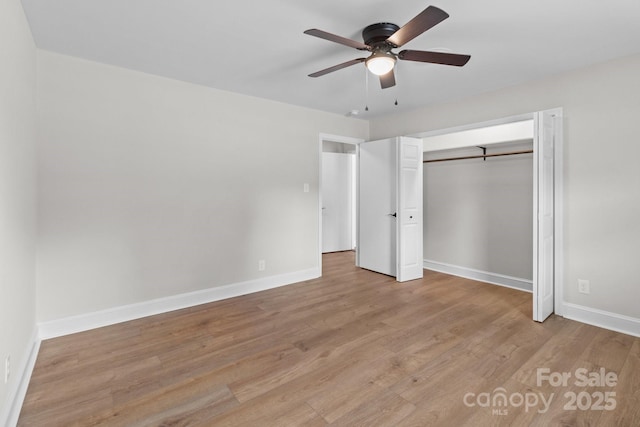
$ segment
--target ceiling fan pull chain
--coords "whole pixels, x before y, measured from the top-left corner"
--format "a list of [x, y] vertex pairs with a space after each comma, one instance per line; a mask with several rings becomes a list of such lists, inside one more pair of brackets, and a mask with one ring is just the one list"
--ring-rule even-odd
[[365, 67], [363, 67], [365, 72], [365, 111], [369, 111], [368, 103], [369, 99], [369, 92], [368, 88], [369, 84], [368, 85], [369, 76], [368, 69]]
[[[397, 106], [398, 106], [398, 95], [399, 91], [397, 86], [393, 89], [395, 92], [395, 100], [394, 105]], [[395, 77], [397, 82], [400, 78], [398, 77], [401, 75], [401, 71], [399, 70], [398, 71], [397, 69]]]

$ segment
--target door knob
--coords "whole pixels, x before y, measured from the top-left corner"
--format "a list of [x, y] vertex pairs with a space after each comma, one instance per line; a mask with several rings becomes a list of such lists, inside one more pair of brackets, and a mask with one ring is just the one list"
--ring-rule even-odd
[[397, 217], [397, 213], [394, 212], [393, 214], [388, 214], [388, 216]]

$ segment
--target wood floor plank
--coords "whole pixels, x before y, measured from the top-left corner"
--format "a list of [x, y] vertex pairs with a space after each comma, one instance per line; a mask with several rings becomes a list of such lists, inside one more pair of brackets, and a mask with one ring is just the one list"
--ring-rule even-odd
[[330, 426], [392, 426], [400, 424], [408, 415], [415, 411], [415, 406], [388, 390], [386, 390], [374, 396], [358, 406], [353, 410], [345, 414], [331, 423]]
[[[110, 389], [101, 389], [96, 391], [70, 396], [67, 398], [62, 397], [59, 402], [55, 405], [43, 407], [32, 403], [25, 402], [17, 426], [40, 426], [63, 427], [75, 425], [82, 425], [80, 420], [97, 413], [104, 411], [110, 411], [113, 406], [113, 402]], [[55, 390], [49, 390], [48, 393], [55, 393]]]
[[611, 389], [616, 392], [616, 406], [615, 410], [604, 410], [601, 415], [600, 421], [601, 425], [611, 425], [620, 426], [626, 424], [636, 426], [640, 426], [640, 341], [635, 339], [632, 347], [622, 369], [619, 374], [619, 379], [625, 379], [617, 386]]
[[[532, 321], [531, 294], [426, 270], [424, 279], [400, 283], [387, 276], [356, 268], [352, 252], [324, 254], [322, 278], [49, 340], [42, 343], [19, 420], [19, 426], [301, 426], [394, 426], [575, 425], [640, 426], [640, 339], [553, 316], [541, 324]], [[566, 392], [599, 391], [598, 387], [553, 386], [538, 379], [540, 368], [550, 372], [611, 371], [618, 375], [618, 385], [602, 389], [617, 392], [614, 411], [565, 410]], [[518, 405], [517, 394], [555, 395], [545, 413]], [[517, 398], [506, 407], [491, 405], [493, 397], [502, 392]]]
[[486, 380], [478, 377], [472, 373], [465, 375], [455, 376], [451, 380], [441, 383], [441, 388], [435, 389], [414, 402], [416, 409], [398, 424], [402, 426], [418, 427], [429, 426], [479, 426], [483, 424], [472, 424], [468, 423], [469, 418], [480, 411], [476, 408], [469, 407], [464, 404], [463, 400], [466, 393], [473, 393], [478, 394], [487, 390], [490, 386]]
[[[550, 425], [600, 425], [599, 420], [605, 411], [592, 406], [597, 400], [597, 394], [607, 392], [616, 392], [616, 403], [618, 386], [613, 387], [580, 385], [581, 380], [578, 376], [578, 370], [583, 368], [585, 376], [592, 373], [598, 374], [602, 368], [607, 372], [612, 372], [619, 378], [624, 365], [628, 359], [634, 344], [638, 339], [601, 328], [588, 345], [584, 346], [582, 354], [570, 369], [566, 371], [570, 375], [566, 386], [553, 386], [545, 382], [545, 390], [556, 395], [549, 411], [537, 417], [531, 424], [539, 426]], [[584, 395], [584, 399], [576, 402], [575, 409], [571, 408], [571, 397], [566, 394]], [[584, 407], [580, 408], [580, 403], [584, 403]], [[628, 379], [624, 379], [626, 384]]]
[[586, 346], [590, 344], [599, 332], [599, 328], [560, 318], [553, 315], [547, 322], [554, 324], [563, 333], [557, 333], [551, 336], [549, 340], [532, 354], [531, 358], [523, 364], [513, 377], [523, 384], [532, 387], [538, 387], [538, 369], [547, 369], [551, 372], [570, 372], [582, 354]]
[[185, 383], [146, 395], [136, 399], [115, 405], [107, 410], [92, 414], [81, 421], [81, 425], [147, 426], [158, 426], [162, 425], [183, 426], [206, 423], [212, 418], [238, 405], [237, 401], [226, 386], [209, 385], [201, 380], [194, 383]]
[[365, 332], [361, 329], [351, 328], [346, 328], [339, 331], [333, 331], [329, 334], [316, 334], [303, 339], [293, 344], [304, 353], [301, 361], [294, 365], [288, 366], [283, 366], [279, 369], [270, 369], [250, 378], [246, 378], [239, 382], [231, 382], [230, 386], [239, 401], [244, 402], [265, 392], [287, 383], [294, 379], [320, 368], [328, 365], [334, 360], [345, 357], [352, 357], [356, 352], [358, 348], [364, 348], [370, 351], [375, 351], [377, 355], [384, 354], [384, 350], [369, 344], [378, 340], [381, 331], [385, 331], [386, 325], [381, 324], [379, 328], [373, 328]]

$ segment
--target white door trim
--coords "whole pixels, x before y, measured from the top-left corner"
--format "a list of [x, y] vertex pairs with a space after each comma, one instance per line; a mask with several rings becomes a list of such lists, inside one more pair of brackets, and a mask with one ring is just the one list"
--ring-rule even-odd
[[318, 158], [319, 158], [318, 181], [318, 238], [318, 264], [321, 275], [322, 273], [322, 195], [322, 162], [323, 142], [328, 141], [356, 145], [356, 146], [365, 141], [364, 139], [330, 134], [326, 133], [319, 133]]
[[523, 121], [528, 120], [533, 120], [534, 113], [526, 113], [507, 117], [480, 122], [446, 128], [405, 135], [409, 137], [420, 138], [424, 138], [458, 132], [483, 128]]

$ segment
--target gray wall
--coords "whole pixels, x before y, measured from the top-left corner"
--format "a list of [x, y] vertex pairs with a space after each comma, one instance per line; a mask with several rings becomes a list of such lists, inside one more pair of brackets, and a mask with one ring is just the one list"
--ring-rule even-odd
[[[529, 280], [532, 278], [533, 155], [528, 154], [519, 156], [463, 160], [424, 163], [424, 244], [426, 260]], [[477, 148], [430, 153], [424, 158], [438, 158], [477, 155], [483, 153]], [[507, 152], [514, 148], [490, 148], [488, 152]], [[528, 143], [528, 147], [518, 146], [518, 150], [532, 147]]]
[[[39, 142], [39, 224], [37, 303], [38, 320], [46, 321], [270, 276], [318, 268], [318, 225], [319, 133], [368, 138], [368, 122], [217, 90], [46, 52], [38, 51]], [[266, 271], [257, 271], [260, 259], [266, 260]], [[304, 183], [309, 183], [311, 192], [303, 193]]]
[[[26, 362], [35, 330], [35, 141], [35, 98], [36, 50], [19, 0], [0, 1], [0, 313], [0, 425], [4, 425], [4, 419], [19, 380], [20, 370]], [[6, 356], [11, 356], [12, 374], [8, 384], [4, 384], [4, 364]]]
[[[564, 205], [564, 301], [590, 308], [603, 310], [640, 319], [640, 306], [637, 302], [640, 295], [640, 264], [637, 260], [640, 252], [640, 168], [637, 164], [640, 153], [638, 140], [637, 123], [640, 112], [640, 54], [571, 72], [450, 103], [421, 109], [409, 113], [373, 120], [370, 129], [372, 139], [447, 128], [557, 107], [564, 107], [564, 182], [565, 186]], [[578, 294], [577, 283], [578, 278], [591, 280], [591, 294]]]

